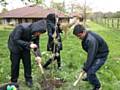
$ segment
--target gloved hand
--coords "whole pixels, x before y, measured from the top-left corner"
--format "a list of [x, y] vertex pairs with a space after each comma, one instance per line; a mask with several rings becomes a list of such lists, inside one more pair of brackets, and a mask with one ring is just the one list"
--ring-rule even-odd
[[32, 49], [34, 49], [38, 47], [36, 44], [32, 43], [30, 45], [31, 50]]
[[84, 70], [81, 71], [87, 72], [86, 68], [85, 67], [81, 68]]
[[87, 72], [83, 69], [80, 71], [85, 73]]
[[41, 57], [37, 56], [36, 58], [35, 56], [35, 60], [37, 64], [41, 63], [42, 59], [41, 61]]
[[58, 58], [59, 54], [60, 53], [55, 53], [55, 57], [56, 55]]
[[55, 56], [54, 52], [50, 57], [50, 58], [54, 58]]
[[51, 36], [54, 38], [56, 38], [57, 34], [54, 32], [55, 33]]

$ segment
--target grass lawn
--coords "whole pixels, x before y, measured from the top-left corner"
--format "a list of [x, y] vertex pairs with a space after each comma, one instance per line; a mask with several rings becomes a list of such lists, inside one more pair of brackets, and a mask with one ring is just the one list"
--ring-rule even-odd
[[[76, 80], [75, 77], [75, 76], [79, 74], [80, 70], [80, 69], [83, 65], [83, 64], [86, 59], [86, 53], [82, 50], [80, 40], [78, 40], [74, 35], [73, 37], [72, 32], [69, 32], [69, 34], [67, 38], [65, 39], [63, 39], [63, 49], [61, 53], [62, 61], [62, 71], [58, 71], [54, 70], [54, 76], [64, 78], [67, 82], [60, 88], [54, 90], [89, 90], [92, 88], [90, 84], [89, 86], [89, 83], [83, 81], [75, 87], [72, 86], [73, 82]], [[120, 31], [111, 29], [105, 28], [99, 25], [92, 22], [89, 22], [88, 25], [89, 29], [96, 32], [102, 36], [105, 39], [109, 46], [110, 51], [109, 56], [105, 65], [99, 70], [97, 74], [98, 78], [100, 78], [102, 85], [103, 90], [119, 90], [120, 86], [120, 69], [119, 71], [120, 65], [120, 49], [119, 51], [120, 43]], [[2, 30], [0, 27], [0, 84], [2, 84], [10, 81], [10, 66], [9, 51], [7, 47], [7, 42], [9, 34], [11, 31], [6, 30]], [[39, 90], [38, 87], [40, 87], [39, 82], [42, 79], [41, 74], [38, 67], [36, 65], [34, 61], [34, 57], [32, 54], [32, 69], [33, 73], [32, 73], [34, 85], [35, 86], [31, 89], [27, 88], [24, 81], [24, 71], [22, 63], [21, 62], [20, 70], [19, 81], [21, 90]], [[46, 51], [47, 37], [47, 35], [45, 34], [41, 36], [41, 42], [40, 44], [41, 48], [41, 52]], [[43, 55], [43, 64], [48, 58], [48, 56], [47, 55]], [[46, 73], [48, 72], [47, 70]]]

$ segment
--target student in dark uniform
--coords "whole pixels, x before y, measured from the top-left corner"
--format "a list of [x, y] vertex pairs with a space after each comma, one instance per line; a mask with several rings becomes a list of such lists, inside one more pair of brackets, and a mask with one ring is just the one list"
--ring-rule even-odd
[[31, 60], [30, 49], [34, 49], [34, 50], [37, 54], [38, 57], [36, 57], [37, 60], [41, 60], [41, 55], [39, 49], [36, 48], [40, 48], [39, 45], [39, 37], [42, 33], [46, 32], [46, 21], [44, 20], [40, 20], [42, 21], [38, 21], [33, 23], [25, 23], [17, 25], [14, 29], [9, 36], [8, 45], [9, 50], [10, 52], [11, 68], [11, 82], [15, 82], [15, 84], [18, 80], [19, 75], [19, 71], [20, 59], [22, 59], [22, 61], [24, 68], [24, 75], [26, 83], [29, 87], [31, 87], [33, 83], [32, 84], [31, 68]]
[[[59, 70], [61, 67], [61, 59], [60, 52], [62, 49], [62, 44], [61, 37], [60, 33], [62, 33], [60, 29], [59, 24], [57, 22], [57, 18], [55, 14], [53, 13], [49, 14], [47, 16], [47, 26], [48, 38], [47, 51], [51, 51], [54, 55], [55, 54], [53, 58], [55, 60], [57, 60], [58, 68]], [[50, 63], [52, 62], [52, 58], [51, 58], [42, 66], [45, 68], [47, 68]]]
[[106, 61], [109, 51], [108, 46], [104, 39], [102, 37], [95, 33], [90, 31], [88, 31], [81, 25], [79, 24], [75, 26], [73, 32], [74, 35], [78, 37], [78, 38], [82, 40], [82, 47], [87, 53], [87, 59], [84, 65], [83, 70], [84, 71], [87, 73], [87, 77], [86, 80], [90, 82], [94, 87], [93, 90], [100, 90], [101, 85], [99, 80], [96, 75], [96, 72], [101, 68], [99, 67], [103, 66]]

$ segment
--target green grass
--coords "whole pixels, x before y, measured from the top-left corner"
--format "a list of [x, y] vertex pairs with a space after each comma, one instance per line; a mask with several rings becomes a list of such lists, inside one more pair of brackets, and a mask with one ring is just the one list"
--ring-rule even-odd
[[[80, 40], [78, 40], [74, 35], [73, 37], [72, 32], [70, 32], [67, 38], [68, 39], [63, 40], [63, 49], [61, 53], [62, 61], [62, 71], [55, 71], [54, 69], [54, 76], [60, 77], [65, 79], [67, 82], [59, 89], [55, 89], [58, 90], [91, 90], [89, 89], [93, 87], [88, 83], [86, 82], [82, 82], [75, 87], [72, 87], [73, 82], [76, 80], [75, 77], [75, 76], [79, 74], [80, 69], [83, 65], [83, 64], [86, 59], [86, 53], [82, 50]], [[89, 29], [96, 32], [102, 36], [105, 39], [109, 46], [110, 52], [109, 56], [105, 65], [99, 70], [97, 74], [98, 78], [100, 78], [102, 85], [103, 90], [119, 90], [120, 86], [120, 69], [119, 71], [120, 65], [120, 49], [119, 51], [120, 43], [120, 31], [116, 30], [111, 30], [107, 28], [105, 28], [99, 25], [92, 22], [89, 22], [88, 25]], [[6, 31], [0, 30], [0, 83], [2, 84], [10, 81], [10, 65], [9, 52], [7, 46], [7, 42], [9, 34], [12, 31]], [[37, 87], [41, 87], [39, 85], [39, 81], [42, 79], [41, 74], [38, 67], [36, 65], [34, 61], [34, 56], [32, 56], [32, 69], [33, 73], [32, 74], [34, 83], [34, 87], [31, 89], [27, 88], [24, 81], [24, 71], [23, 66], [21, 63], [19, 80], [21, 90], [38, 90]], [[40, 42], [41, 48], [41, 52], [46, 51], [47, 37], [47, 35], [45, 34], [41, 36], [41, 44]], [[43, 55], [43, 64], [48, 58], [48, 56], [47, 55]], [[48, 73], [47, 71], [46, 73]]]

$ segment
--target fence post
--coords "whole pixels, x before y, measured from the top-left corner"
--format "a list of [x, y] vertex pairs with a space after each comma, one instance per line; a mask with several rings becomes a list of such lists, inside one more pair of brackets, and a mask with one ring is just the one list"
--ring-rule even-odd
[[109, 27], [109, 18], [107, 18], [107, 27]]
[[111, 17], [112, 21], [112, 28], [114, 28], [114, 19], [112, 18]]
[[119, 17], [117, 20], [117, 29], [119, 29]]
[[104, 23], [106, 27], [107, 25], [107, 20], [108, 19], [104, 18]]

